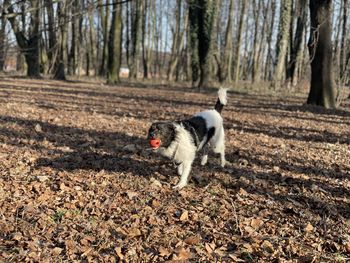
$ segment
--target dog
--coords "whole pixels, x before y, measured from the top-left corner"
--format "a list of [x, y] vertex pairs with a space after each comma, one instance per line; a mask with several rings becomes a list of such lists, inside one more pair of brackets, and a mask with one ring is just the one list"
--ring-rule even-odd
[[201, 161], [201, 165], [205, 165], [208, 160], [208, 154], [210, 150], [220, 154], [221, 162], [221, 166], [225, 167], [225, 137], [223, 123], [223, 119], [221, 115], [222, 109], [227, 103], [227, 89], [221, 88], [218, 91], [218, 97], [214, 109], [203, 111], [198, 113], [189, 119], [171, 122], [154, 122], [149, 129], [147, 138], [152, 149], [159, 154], [168, 158], [178, 165], [177, 169], [180, 179], [177, 185], [172, 188], [177, 189], [181, 189], [187, 185], [192, 165], [195, 159], [197, 152], [202, 151], [203, 155]]

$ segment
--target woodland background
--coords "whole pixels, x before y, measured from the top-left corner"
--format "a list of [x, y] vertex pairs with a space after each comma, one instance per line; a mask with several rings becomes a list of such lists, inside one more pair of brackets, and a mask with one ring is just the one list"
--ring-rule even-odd
[[[247, 1], [235, 0], [177, 0], [171, 1], [159, 0], [93, 1], [75, 0], [53, 1], [27, 0], [19, 1], [1, 0], [0, 4], [1, 10], [0, 29], [0, 70], [16, 70], [25, 73], [31, 77], [50, 74], [55, 79], [64, 79], [68, 76], [100, 76], [106, 78], [108, 83], [119, 83], [120, 66], [128, 78], [151, 79], [166, 79], [172, 81], [187, 81], [200, 88], [210, 86], [209, 81], [224, 83], [233, 86], [256, 86], [277, 89], [292, 89], [298, 85], [307, 86], [311, 80], [311, 90], [330, 90], [320, 96], [329, 98], [321, 100], [315, 92], [310, 92], [308, 103], [335, 108], [344, 98], [344, 91], [349, 83], [350, 36], [346, 29], [349, 25], [349, 4], [348, 0], [330, 1], [284, 0], [251, 0]], [[319, 80], [313, 80], [310, 67], [313, 63], [316, 70], [313, 75]]]

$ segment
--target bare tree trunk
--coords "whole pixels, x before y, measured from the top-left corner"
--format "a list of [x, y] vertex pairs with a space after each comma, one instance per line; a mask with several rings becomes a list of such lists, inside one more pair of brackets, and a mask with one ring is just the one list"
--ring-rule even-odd
[[185, 14], [185, 20], [183, 23], [183, 27], [181, 30], [181, 22], [183, 19], [182, 15], [181, 17], [182, 11], [182, 0], [177, 0], [176, 23], [176, 28], [175, 33], [173, 39], [173, 43], [172, 52], [169, 64], [168, 72], [167, 77], [168, 75], [168, 80], [173, 80], [174, 78], [174, 74], [178, 65], [179, 60], [181, 57], [181, 52], [183, 48], [184, 44], [185, 35], [188, 22], [188, 15]]
[[144, 0], [144, 7], [142, 11], [141, 18], [142, 16], [141, 23], [141, 34], [142, 48], [142, 52], [143, 70], [143, 78], [146, 79], [148, 78], [148, 59], [147, 54], [148, 56], [147, 49], [145, 41], [146, 43], [146, 21], [148, 5], [148, 1], [146, 0]]
[[68, 75], [72, 75], [76, 74], [77, 68], [77, 57], [78, 55], [77, 48], [79, 44], [78, 41], [78, 29], [79, 19], [77, 15], [80, 10], [79, 9], [79, 5], [77, 1], [76, 1], [72, 3], [71, 26], [71, 44], [68, 59]]
[[342, 0], [343, 6], [342, 28], [341, 42], [340, 45], [340, 61], [339, 65], [340, 69], [340, 73], [339, 76], [341, 80], [343, 80], [346, 73], [347, 66], [346, 55], [346, 40], [348, 35], [347, 33], [348, 13], [348, 0]]
[[[100, 19], [101, 19], [103, 43], [102, 54], [101, 62], [99, 70], [99, 74], [100, 76], [104, 76], [106, 73], [106, 62], [108, 54], [108, 31], [109, 11], [109, 0], [106, 0], [105, 3], [106, 6], [104, 10], [103, 7], [100, 7]], [[101, 0], [100, 0], [101, 2], [103, 1]]]
[[283, 81], [283, 77], [285, 70], [285, 64], [290, 34], [289, 33], [291, 16], [292, 0], [283, 0], [281, 4], [281, 15], [280, 19], [279, 32], [277, 46], [277, 60], [275, 72], [273, 81], [272, 86], [276, 89], [281, 87]]
[[267, 80], [271, 81], [272, 79], [273, 59], [272, 53], [273, 49], [272, 45], [273, 39], [274, 23], [275, 19], [276, 8], [276, 4], [275, 0], [271, 0], [271, 5], [270, 10], [271, 8], [271, 13], [270, 18], [271, 18], [270, 22], [270, 26], [268, 31], [267, 40], [267, 45], [268, 45], [267, 49], [265, 71], [264, 75], [265, 75], [264, 79]]
[[252, 83], [257, 82], [260, 78], [260, 74], [258, 66], [259, 64], [259, 57], [258, 59], [259, 52], [258, 47], [259, 49], [259, 44], [262, 40], [260, 35], [258, 33], [262, 31], [259, 29], [260, 17], [261, 1], [257, 0], [257, 3], [253, 2], [253, 8], [255, 24], [254, 27], [254, 36], [253, 53], [252, 57], [253, 61], [252, 66]]
[[230, 82], [232, 79], [232, 70], [231, 72], [232, 66], [232, 40], [233, 28], [234, 8], [234, 0], [230, 0], [229, 3], [229, 8], [227, 22], [225, 34], [225, 38], [224, 43], [223, 52], [221, 52], [221, 62], [219, 66], [220, 70], [219, 71], [219, 81], [222, 82], [226, 81], [226, 80]]
[[[40, 9], [39, 0], [32, 0], [30, 12], [23, 10], [21, 18], [22, 18], [23, 27], [20, 27], [15, 15], [14, 11], [13, 6], [9, 0], [4, 0], [4, 8], [7, 9], [8, 15], [8, 19], [14, 32], [18, 45], [22, 54], [24, 54], [27, 67], [27, 76], [29, 77], [36, 78], [40, 77], [40, 36], [39, 31], [40, 17]], [[30, 16], [30, 22], [28, 32], [28, 36], [26, 36], [26, 27], [23, 25], [26, 25], [26, 16], [29, 12]]]
[[113, 0], [112, 22], [109, 35], [108, 50], [108, 56], [107, 79], [107, 84], [116, 84], [120, 82], [119, 73], [121, 65], [122, 51], [122, 5], [118, 4], [118, 0]]
[[305, 32], [307, 14], [306, 9], [307, 0], [300, 0], [298, 1], [297, 2], [297, 23], [294, 37], [293, 46], [290, 47], [291, 49], [290, 63], [289, 63], [287, 71], [287, 80], [289, 79], [292, 85], [294, 86], [297, 84], [298, 78], [298, 66], [300, 65], [302, 57], [302, 53], [303, 47], [302, 48], [303, 40], [303, 36]]
[[234, 82], [238, 82], [241, 72], [240, 68], [241, 60], [241, 50], [243, 35], [243, 33], [245, 29], [245, 19], [247, 8], [248, 5], [246, 0], [243, 0], [242, 2], [242, 6], [239, 23], [238, 29], [238, 33], [236, 46], [235, 51], [235, 64], [234, 68], [235, 76]]
[[334, 91], [334, 82], [332, 72], [332, 43], [331, 38], [332, 22], [331, 18], [332, 0], [310, 0], [309, 4], [311, 21], [310, 37], [308, 45], [311, 61], [311, 86], [307, 102], [309, 104], [318, 105], [327, 108], [334, 108], [336, 107]]
[[190, 41], [191, 63], [191, 68], [192, 84], [193, 88], [196, 84], [199, 78], [200, 67], [198, 51], [199, 41], [199, 36], [198, 38], [199, 30], [199, 16], [200, 10], [199, 1], [197, 0], [190, 0], [189, 5], [189, 9], [190, 31]]
[[64, 80], [66, 79], [65, 72], [65, 67], [67, 59], [66, 53], [67, 35], [67, 22], [66, 24], [67, 18], [66, 19], [67, 13], [67, 5], [66, 1], [63, 1], [58, 3], [57, 12], [57, 16], [59, 19], [59, 26], [60, 34], [59, 39], [58, 58], [57, 65], [55, 69], [54, 75], [54, 79], [60, 80]]
[[90, 7], [88, 7], [89, 13], [88, 11], [89, 27], [89, 43], [90, 41], [89, 50], [89, 56], [91, 65], [93, 69], [94, 75], [96, 75], [99, 67], [98, 66], [97, 56], [96, 45], [96, 35], [94, 23], [94, 5], [93, 7], [92, 3]]
[[[5, 62], [6, 56], [6, 42], [7, 38], [6, 33], [6, 21], [5, 16], [1, 16], [0, 21], [0, 71], [1, 73], [4, 69]], [[2, 13], [2, 8], [0, 8], [0, 13]]]
[[132, 47], [131, 54], [131, 58], [130, 73], [129, 77], [133, 78], [137, 78], [137, 76], [139, 69], [140, 44], [141, 43], [140, 38], [141, 40], [141, 29], [142, 23], [141, 19], [142, 15], [143, 1], [145, 0], [135, 0], [132, 4], [132, 12], [131, 37], [132, 44], [131, 49]]

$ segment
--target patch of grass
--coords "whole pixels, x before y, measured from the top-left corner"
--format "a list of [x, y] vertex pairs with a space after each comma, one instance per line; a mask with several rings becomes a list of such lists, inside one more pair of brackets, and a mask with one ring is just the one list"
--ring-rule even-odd
[[59, 222], [60, 224], [64, 216], [67, 212], [67, 210], [62, 209], [58, 209], [52, 217], [53, 221], [58, 224]]

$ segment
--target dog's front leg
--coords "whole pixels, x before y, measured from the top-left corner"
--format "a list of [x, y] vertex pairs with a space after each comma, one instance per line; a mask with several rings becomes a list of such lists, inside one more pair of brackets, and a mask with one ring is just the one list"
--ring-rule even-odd
[[177, 171], [179, 176], [182, 176], [184, 168], [184, 167], [183, 163], [180, 163], [177, 167]]
[[187, 162], [189, 161], [185, 162], [184, 162], [181, 164], [182, 168], [182, 172], [179, 183], [175, 186], [172, 188], [177, 189], [181, 189], [186, 186], [188, 182], [189, 176], [191, 170], [192, 162]]

